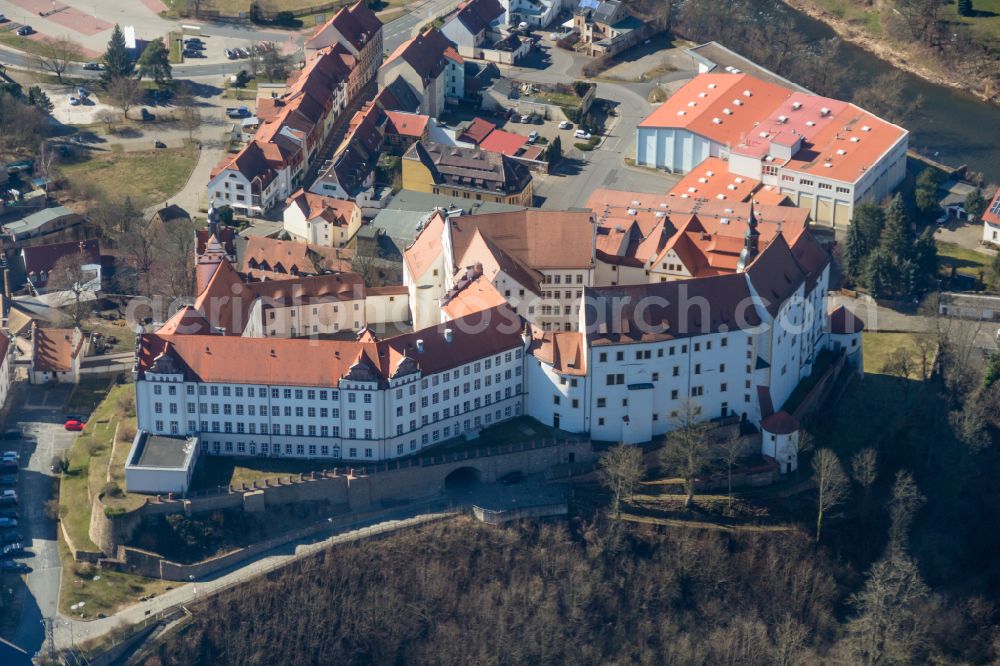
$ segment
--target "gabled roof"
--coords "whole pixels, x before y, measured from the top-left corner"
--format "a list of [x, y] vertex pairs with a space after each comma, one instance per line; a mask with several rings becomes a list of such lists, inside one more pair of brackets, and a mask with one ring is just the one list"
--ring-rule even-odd
[[983, 221], [991, 226], [1000, 227], [1000, 188], [994, 195], [989, 205], [982, 215]]
[[300, 189], [288, 198], [287, 203], [289, 207], [294, 206], [299, 209], [307, 221], [316, 221], [321, 219], [335, 226], [347, 226], [357, 211], [357, 205], [352, 201], [323, 196], [304, 190]]
[[50, 273], [60, 260], [69, 257], [78, 257], [82, 264], [100, 264], [100, 250], [99, 241], [95, 239], [80, 241], [73, 241], [24, 247], [22, 253], [26, 273], [30, 276], [40, 274], [41, 272]]
[[407, 372], [418, 369], [426, 375], [439, 373], [490, 355], [520, 348], [522, 322], [513, 310], [505, 305], [469, 315], [451, 322], [380, 341], [369, 335], [358, 341], [260, 338], [229, 336], [145, 334], [139, 338], [137, 366], [140, 374], [148, 373], [160, 355], [169, 355], [175, 368], [190, 380], [246, 384], [275, 384], [336, 387], [339, 379], [349, 376], [376, 382], [382, 387], [402, 370]]
[[317, 29], [305, 44], [309, 48], [314, 48], [317, 39], [331, 27], [335, 28], [356, 50], [361, 51], [381, 29], [382, 25], [375, 13], [362, 0], [349, 7], [342, 8], [322, 26]]
[[33, 344], [34, 354], [32, 362], [32, 366], [35, 371], [46, 372], [69, 372], [72, 368], [73, 362], [82, 351], [83, 337], [79, 332], [73, 329], [35, 327], [34, 331]]
[[383, 64], [383, 67], [400, 59], [408, 63], [421, 78], [426, 81], [435, 79], [443, 72], [446, 65], [445, 51], [452, 47], [451, 42], [435, 28], [431, 27], [400, 45]]
[[200, 311], [190, 305], [186, 305], [177, 311], [156, 333], [163, 335], [209, 335], [214, 333], [210, 323]]
[[532, 327], [532, 340], [528, 351], [541, 361], [551, 366], [554, 371], [562, 375], [583, 376], [587, 375], [587, 363], [586, 342], [583, 332], [544, 332]]
[[527, 167], [502, 154], [485, 150], [442, 145], [431, 141], [418, 141], [411, 146], [404, 155], [404, 159], [418, 160], [430, 171], [436, 183], [442, 183], [466, 189], [476, 189], [493, 193], [511, 194], [523, 191], [533, 178]]
[[450, 319], [457, 319], [470, 314], [502, 305], [507, 302], [504, 296], [500, 294], [487, 277], [481, 274], [476, 275], [474, 271], [469, 271], [474, 275], [471, 279], [465, 278], [461, 279], [443, 298], [441, 307]]
[[351, 271], [352, 250], [315, 245], [299, 242], [278, 240], [260, 236], [249, 236], [243, 255], [241, 272], [254, 276], [266, 276], [272, 279], [299, 274], [310, 275], [318, 274], [324, 271]]
[[442, 237], [445, 221], [444, 215], [440, 212], [435, 212], [422, 228], [412, 245], [408, 247], [404, 253], [404, 259], [413, 278], [417, 280], [422, 276], [436, 263], [442, 252]]
[[213, 179], [225, 171], [235, 171], [240, 173], [249, 181], [260, 179], [262, 188], [271, 182], [276, 175], [270, 164], [261, 144], [254, 140], [249, 143], [235, 156], [229, 160], [225, 160], [213, 170], [211, 175]]
[[592, 266], [593, 223], [591, 214], [586, 211], [551, 211], [524, 209], [517, 211], [453, 217], [449, 220], [452, 246], [456, 260], [460, 265], [471, 265], [477, 262], [468, 252], [473, 236], [478, 232], [523, 264], [535, 270], [570, 268], [583, 269]]
[[495, 124], [477, 116], [469, 124], [461, 133], [457, 140], [478, 145], [492, 132], [497, 128]]
[[214, 235], [216, 239], [222, 246], [226, 254], [231, 257], [235, 257], [236, 253], [235, 244], [235, 240], [237, 233], [235, 228], [222, 225], [216, 227], [214, 234], [210, 228], [200, 228], [195, 231], [196, 247], [195, 249], [197, 257], [203, 255], [209, 242], [210, 238]]
[[754, 289], [763, 301], [763, 305], [772, 316], [776, 316], [784, 302], [791, 296], [806, 279], [806, 275], [796, 261], [782, 233], [778, 234], [757, 256], [746, 270]]
[[509, 156], [515, 156], [527, 144], [527, 140], [526, 136], [497, 129], [489, 134], [479, 145], [484, 150], [500, 153]]
[[427, 130], [427, 126], [429, 122], [429, 116], [422, 114], [386, 110], [385, 113], [389, 121], [386, 126], [387, 132], [402, 136], [413, 137], [418, 139], [423, 138]]
[[458, 10], [452, 20], [459, 20], [471, 34], [475, 35], [488, 29], [492, 21], [504, 14], [504, 8], [498, 0], [469, 0], [459, 5]]

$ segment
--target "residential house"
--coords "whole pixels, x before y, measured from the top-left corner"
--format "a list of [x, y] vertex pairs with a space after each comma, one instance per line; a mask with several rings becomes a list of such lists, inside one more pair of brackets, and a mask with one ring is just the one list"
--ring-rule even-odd
[[250, 236], [247, 240], [240, 266], [241, 273], [255, 280], [278, 280], [301, 276], [319, 275], [325, 272], [350, 272], [354, 251], [299, 241], [279, 240], [261, 236]]
[[454, 46], [440, 31], [431, 27], [400, 45], [381, 66], [378, 73], [379, 88], [382, 89], [400, 79], [404, 81], [420, 101], [419, 112], [436, 118], [441, 115], [447, 99], [461, 100], [464, 96], [464, 61]]
[[477, 58], [481, 50], [489, 45], [487, 36], [494, 26], [505, 13], [504, 8], [498, 0], [466, 0], [459, 4], [455, 11], [446, 18], [440, 32], [456, 46], [459, 54], [464, 57]]
[[983, 235], [982, 239], [984, 243], [1000, 246], [1000, 189], [998, 189], [988, 206], [982, 217], [983, 223]]
[[307, 50], [320, 50], [336, 45], [344, 47], [357, 62], [357, 66], [352, 68], [348, 82], [348, 97], [353, 100], [362, 88], [375, 78], [383, 57], [383, 44], [382, 23], [363, 0], [348, 7], [341, 8], [307, 40], [305, 45]]
[[32, 384], [43, 384], [47, 382], [75, 383], [79, 381], [80, 362], [85, 354], [85, 338], [80, 329], [56, 328], [41, 327], [34, 323], [32, 330], [32, 352], [29, 376]]
[[35, 239], [47, 236], [54, 236], [58, 237], [73, 230], [84, 221], [83, 217], [62, 206], [58, 206], [37, 211], [18, 220], [3, 223], [4, 245], [19, 247], [32, 244]]
[[428, 130], [431, 120], [429, 116], [421, 114], [397, 111], [385, 111], [389, 121], [386, 125], [384, 138], [386, 151], [401, 156], [414, 142], [426, 140], [429, 134]]
[[[101, 259], [99, 241], [92, 239], [83, 241], [71, 241], [60, 243], [22, 247], [21, 255], [30, 289], [37, 295], [43, 294], [53, 289], [74, 289], [73, 281], [80, 279], [80, 288], [97, 293], [101, 288]], [[64, 269], [64, 274], [56, 276], [57, 282], [54, 287], [50, 285], [54, 270], [61, 264]]]
[[573, 28], [580, 36], [580, 40], [589, 46], [588, 53], [592, 56], [604, 56], [616, 54], [636, 44], [651, 33], [651, 27], [628, 12], [626, 5], [619, 0], [602, 0], [596, 4], [590, 0], [582, 0], [573, 17]]
[[417, 142], [404, 154], [402, 165], [404, 189], [492, 202], [530, 206], [533, 200], [532, 177], [528, 168], [507, 156], [475, 148], [451, 147], [431, 142]]
[[362, 219], [361, 210], [353, 201], [319, 195], [301, 189], [289, 198], [283, 217], [283, 228], [293, 239], [320, 246], [343, 248], [353, 244], [354, 236], [360, 228]]

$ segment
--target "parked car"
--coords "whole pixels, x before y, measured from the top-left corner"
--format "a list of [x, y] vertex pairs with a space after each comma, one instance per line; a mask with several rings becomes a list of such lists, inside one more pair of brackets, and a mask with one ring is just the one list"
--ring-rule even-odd
[[17, 541], [6, 544], [0, 547], [0, 557], [10, 557], [22, 551], [24, 547], [23, 542]]
[[239, 54], [233, 49], [225, 48], [224, 52], [227, 58], [231, 60], [235, 60], [239, 58]]
[[7, 20], [7, 19], [4, 14], [0, 13], [0, 22], [6, 22]]
[[187, 58], [202, 58], [206, 57], [204, 53], [200, 51], [186, 48], [183, 52], [183, 56]]
[[574, 135], [577, 139], [589, 140], [592, 136], [591, 133], [581, 129], [577, 129]]
[[4, 474], [0, 476], [0, 486], [12, 486], [17, 485], [18, 481], [18, 474]]
[[248, 107], [244, 106], [239, 107], [229, 107], [226, 109], [226, 113], [229, 118], [243, 118], [250, 117], [251, 113]]
[[9, 573], [14, 572], [21, 573], [25, 573], [29, 571], [29, 567], [24, 563], [11, 560], [2, 560], [0, 563], [0, 572], [5, 572]]
[[96, 71], [101, 71], [104, 69], [104, 65], [99, 62], [88, 62], [83, 65], [83, 70]]
[[19, 461], [19, 453], [12, 450], [10, 450], [3, 453], [0, 457], [0, 461], [18, 463]]
[[19, 532], [12, 529], [8, 529], [0, 533], [0, 543], [8, 543], [20, 541], [23, 541], [23, 535]]
[[204, 46], [203, 42], [200, 38], [196, 37], [185, 38], [184, 43], [185, 45]]
[[19, 428], [8, 428], [3, 434], [3, 439], [8, 441], [17, 440], [21, 438], [22, 432]]
[[69, 99], [69, 104], [72, 106], [78, 106], [81, 104], [81, 100], [78, 97], [74, 96], [70, 96]]
[[532, 122], [531, 117], [530, 115], [521, 115], [520, 118], [520, 122], [526, 124], [530, 123]]
[[0, 517], [0, 528], [14, 528], [18, 526], [18, 519], [9, 517]]
[[[67, 431], [73, 431], [78, 432], [83, 430], [86, 424], [78, 419], [71, 419], [66, 421], [64, 426]], [[161, 143], [157, 141], [156, 143]]]
[[561, 129], [570, 129], [574, 126], [573, 125], [570, 121], [566, 120], [560, 122], [558, 126], [560, 130]]
[[78, 87], [77, 95], [82, 99], [89, 97], [90, 91], [84, 87], [80, 86], [82, 87]]
[[17, 504], [18, 500], [16, 491], [11, 489], [6, 489], [4, 490], [0, 490], [0, 504], [10, 505], [11, 504]]
[[512, 485], [523, 482], [526, 479], [522, 471], [513, 471], [500, 477], [499, 482], [503, 485]]
[[237, 47], [233, 49], [236, 54], [238, 58], [247, 58], [250, 56], [250, 52], [246, 49]]
[[17, 29], [16, 34], [19, 36], [27, 36], [33, 34], [34, 31], [32, 27], [28, 25], [25, 25]]
[[5, 509], [0, 511], [0, 518], [11, 518], [15, 519], [18, 518], [18, 513], [17, 509]]
[[538, 140], [539, 136], [538, 132], [536, 131], [531, 131], [528, 137], [528, 142], [533, 144]]

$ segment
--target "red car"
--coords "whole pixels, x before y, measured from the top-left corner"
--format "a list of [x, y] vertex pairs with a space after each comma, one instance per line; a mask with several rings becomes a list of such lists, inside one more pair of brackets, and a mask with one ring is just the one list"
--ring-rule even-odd
[[65, 426], [64, 426], [67, 431], [82, 431], [86, 424], [78, 420], [72, 419], [65, 422]]

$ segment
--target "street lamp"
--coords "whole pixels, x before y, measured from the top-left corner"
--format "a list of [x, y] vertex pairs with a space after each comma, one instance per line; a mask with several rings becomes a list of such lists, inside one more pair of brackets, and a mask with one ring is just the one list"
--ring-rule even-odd
[[192, 574], [188, 576], [188, 577], [192, 585], [192, 599], [196, 599], [197, 593], [197, 588], [195, 584], [195, 576]]

